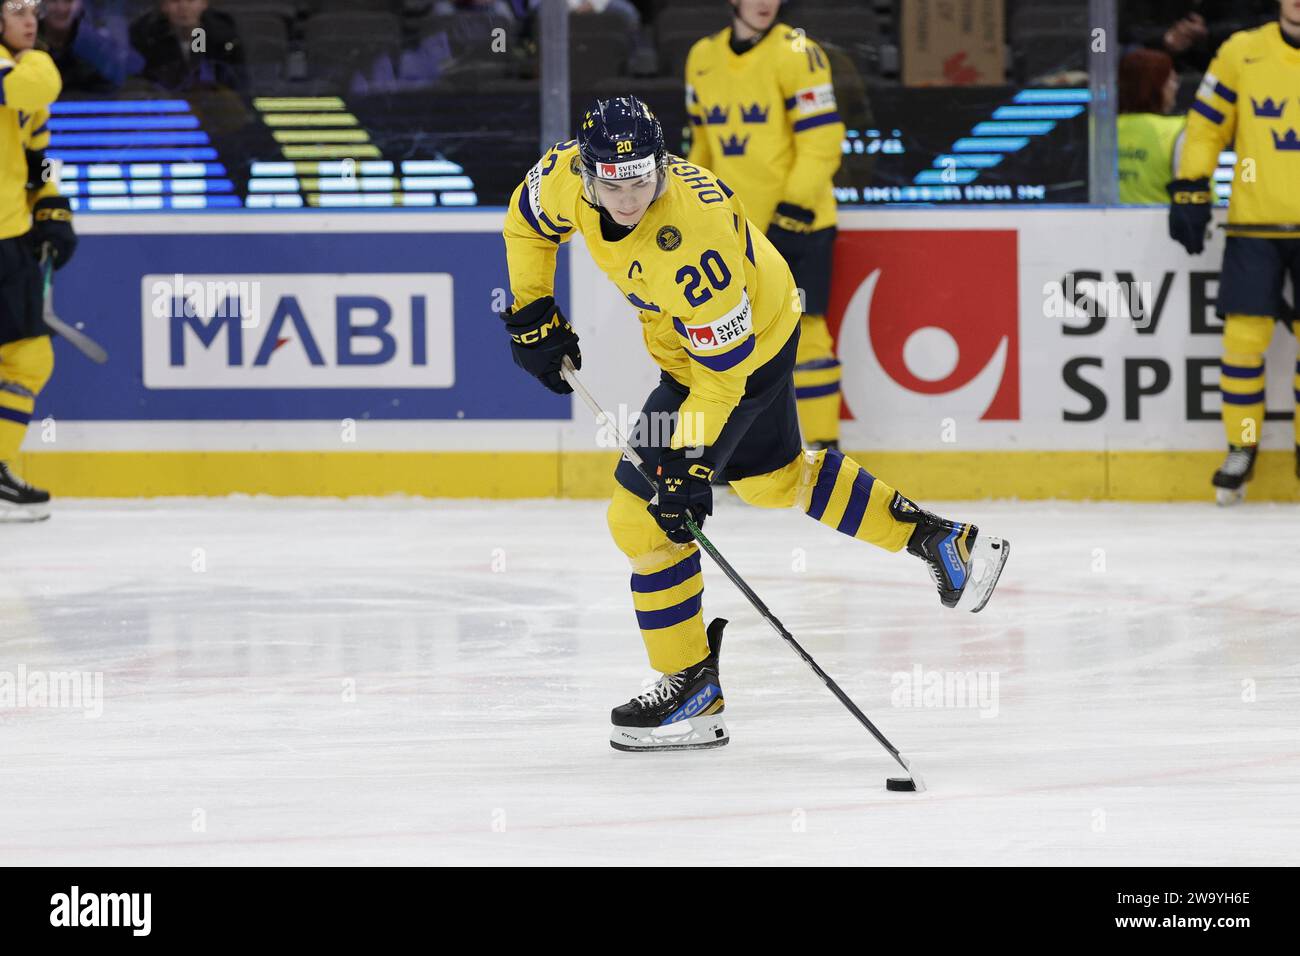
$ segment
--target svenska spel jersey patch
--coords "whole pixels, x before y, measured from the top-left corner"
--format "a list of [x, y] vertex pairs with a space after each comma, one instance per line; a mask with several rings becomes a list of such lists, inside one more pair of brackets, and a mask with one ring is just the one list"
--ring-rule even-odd
[[707, 325], [697, 326], [685, 326], [691, 349], [696, 352], [713, 351], [724, 348], [744, 339], [753, 332], [752, 315], [748, 295], [743, 293], [741, 302], [731, 313]]
[[797, 110], [802, 115], [811, 113], [835, 107], [836, 103], [832, 84], [827, 83], [799, 90], [795, 96]]

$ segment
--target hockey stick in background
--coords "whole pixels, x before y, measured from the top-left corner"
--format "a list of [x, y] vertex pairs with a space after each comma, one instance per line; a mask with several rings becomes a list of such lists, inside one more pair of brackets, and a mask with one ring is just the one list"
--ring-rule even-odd
[[[908, 778], [889, 778], [887, 788], [893, 790], [923, 791], [925, 786], [920, 774], [912, 768], [909, 762], [797, 641], [702, 532], [688, 513], [684, 519], [688, 529], [699, 544], [760, 614], [846, 708], [875, 738], [908, 774]], [[596, 400], [581, 383], [569, 358], [564, 357], [562, 375], [590, 409], [599, 425], [605, 425], [611, 428], [623, 453], [653, 490], [657, 487], [646, 469], [644, 462]]]
[[46, 325], [65, 339], [87, 357], [98, 364], [104, 364], [108, 358], [106, 351], [91, 338], [63, 321], [53, 311], [52, 290], [53, 254], [50, 244], [46, 243], [42, 248], [41, 262], [43, 289], [43, 319]]

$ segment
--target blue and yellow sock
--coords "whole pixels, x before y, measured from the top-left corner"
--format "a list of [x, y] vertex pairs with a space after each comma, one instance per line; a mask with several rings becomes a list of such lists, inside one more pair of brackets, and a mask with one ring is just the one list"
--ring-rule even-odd
[[1222, 405], [1221, 415], [1228, 444], [1240, 446], [1253, 446], [1258, 444], [1265, 415], [1265, 377], [1264, 356], [1273, 332], [1274, 321], [1273, 317], [1231, 314], [1226, 317], [1221, 365], [1220, 382]]
[[838, 441], [841, 403], [841, 365], [834, 353], [834, 344], [823, 315], [804, 315], [800, 321], [800, 337], [793, 374], [800, 426], [806, 444], [824, 444]]
[[698, 545], [671, 543], [646, 509], [646, 502], [620, 486], [616, 489], [608, 511], [609, 526], [615, 542], [633, 564], [630, 584], [634, 609], [652, 667], [663, 673], [675, 673], [701, 661], [709, 654], [702, 609], [703, 582]]

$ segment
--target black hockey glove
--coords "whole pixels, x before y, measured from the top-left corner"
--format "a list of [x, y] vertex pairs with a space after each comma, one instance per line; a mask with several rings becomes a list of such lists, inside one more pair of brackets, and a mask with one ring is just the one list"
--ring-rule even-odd
[[712, 496], [711, 483], [714, 472], [713, 466], [699, 456], [699, 449], [669, 449], [662, 454], [656, 473], [657, 500], [649, 504], [648, 509], [670, 540], [679, 543], [690, 543], [694, 538], [684, 522], [688, 513], [698, 526], [702, 526], [706, 516], [712, 514]]
[[1169, 230], [1170, 236], [1184, 246], [1190, 254], [1200, 254], [1204, 248], [1206, 230], [1210, 223], [1214, 198], [1208, 177], [1195, 180], [1177, 179], [1170, 182], [1167, 187], [1170, 197]]
[[804, 259], [810, 245], [809, 234], [815, 217], [813, 210], [783, 202], [778, 204], [771, 223], [767, 231], [767, 238], [787, 262], [798, 263]]
[[793, 233], [805, 234], [811, 231], [815, 216], [814, 210], [786, 202], [780, 202], [776, 207], [769, 230], [774, 228]]
[[54, 268], [59, 270], [70, 261], [77, 245], [78, 240], [73, 228], [72, 215], [68, 199], [61, 197], [46, 197], [37, 202], [33, 210], [34, 225], [31, 234], [38, 258], [46, 242], [52, 247]]
[[557, 308], [552, 296], [544, 296], [514, 313], [507, 311], [503, 316], [511, 337], [512, 358], [517, 366], [540, 380], [545, 387], [558, 394], [570, 394], [573, 388], [561, 377], [562, 359], [568, 355], [577, 370], [582, 366], [578, 337], [567, 320]]

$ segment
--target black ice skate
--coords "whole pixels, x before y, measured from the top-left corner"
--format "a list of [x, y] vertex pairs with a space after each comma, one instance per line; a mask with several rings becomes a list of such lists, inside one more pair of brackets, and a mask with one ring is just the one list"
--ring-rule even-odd
[[1228, 453], [1224, 462], [1212, 477], [1212, 484], [1216, 490], [1216, 501], [1221, 506], [1229, 506], [1240, 502], [1245, 499], [1246, 485], [1252, 478], [1257, 454], [1257, 446], [1238, 446], [1230, 444]]
[[977, 526], [950, 521], [920, 509], [915, 503], [896, 492], [890, 506], [891, 512], [897, 520], [916, 524], [907, 545], [908, 552], [924, 560], [938, 589], [941, 601], [946, 607], [979, 612], [988, 603], [1009, 554], [1009, 543], [1003, 539], [981, 534]]
[[50, 516], [49, 509], [50, 496], [48, 492], [33, 487], [20, 479], [11, 472], [6, 462], [0, 462], [0, 520], [33, 522], [46, 519]]
[[612, 711], [611, 746], [616, 750], [631, 752], [655, 750], [688, 750], [718, 747], [728, 743], [729, 737], [722, 713], [724, 706], [718, 671], [720, 644], [727, 620], [715, 619], [707, 629], [709, 654], [704, 660], [680, 672], [664, 675], [654, 687]]

